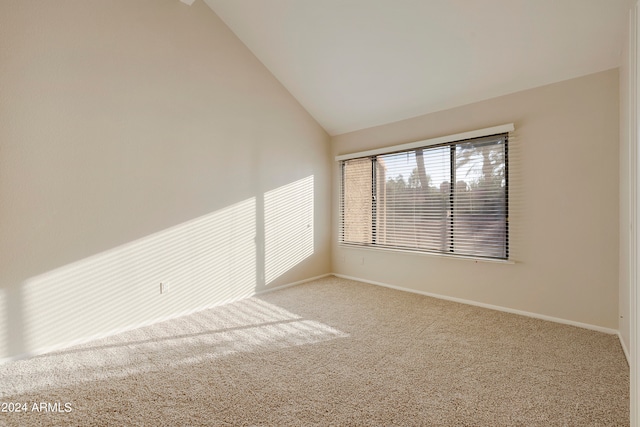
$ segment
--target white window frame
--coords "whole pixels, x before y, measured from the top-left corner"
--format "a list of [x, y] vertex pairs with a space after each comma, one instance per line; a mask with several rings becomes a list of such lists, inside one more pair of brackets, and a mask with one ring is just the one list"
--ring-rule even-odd
[[[342, 162], [348, 160], [375, 156], [445, 144], [460, 142], [466, 140], [513, 132], [515, 128], [513, 123], [501, 125], [472, 131], [449, 135], [376, 149], [335, 156], [335, 160], [340, 163], [338, 180], [340, 189], [338, 208], [339, 226], [338, 230], [342, 228], [342, 217], [343, 201]], [[359, 248], [395, 252], [406, 252], [414, 254], [459, 258], [502, 263], [514, 263], [510, 258], [511, 252], [509, 234], [508, 189], [507, 185], [507, 211], [505, 215], [507, 234], [505, 245], [506, 258], [489, 257], [442, 252], [417, 249], [408, 249], [389, 246], [379, 246], [375, 244], [363, 244], [344, 242], [342, 235], [339, 230], [338, 242], [339, 246], [351, 248]], [[505, 165], [508, 179], [509, 171], [509, 159], [505, 157]]]

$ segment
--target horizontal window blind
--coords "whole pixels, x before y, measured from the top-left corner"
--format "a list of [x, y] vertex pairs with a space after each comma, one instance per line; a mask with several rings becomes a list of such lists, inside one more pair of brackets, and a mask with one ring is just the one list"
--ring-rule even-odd
[[390, 153], [350, 159], [341, 161], [340, 230], [340, 243], [367, 246], [501, 259], [508, 259], [508, 133], [469, 139]]

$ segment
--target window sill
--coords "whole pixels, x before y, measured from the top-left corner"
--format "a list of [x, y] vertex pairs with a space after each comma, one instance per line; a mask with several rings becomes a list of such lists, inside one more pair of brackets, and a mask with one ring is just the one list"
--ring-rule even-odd
[[348, 249], [356, 249], [369, 250], [367, 251], [402, 253], [421, 256], [451, 259], [457, 259], [471, 261], [478, 263], [510, 264], [516, 264], [516, 261], [512, 260], [495, 259], [478, 257], [452, 254], [445, 254], [434, 252], [429, 252], [408, 250], [382, 247], [376, 247], [364, 245], [342, 243], [338, 243], [338, 247]]

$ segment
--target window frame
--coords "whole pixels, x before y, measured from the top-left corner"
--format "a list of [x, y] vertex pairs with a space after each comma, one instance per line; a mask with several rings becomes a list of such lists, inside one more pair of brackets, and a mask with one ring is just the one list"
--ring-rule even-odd
[[[446, 257], [461, 258], [500, 263], [511, 263], [512, 247], [510, 228], [510, 181], [509, 154], [511, 133], [514, 129], [513, 123], [500, 126], [405, 144], [359, 153], [349, 154], [335, 157], [339, 162], [340, 179], [339, 184], [338, 223], [338, 245], [344, 247], [352, 247], [394, 252], [406, 252], [414, 254], [431, 255]], [[391, 154], [406, 153], [420, 149], [426, 151], [444, 147], [449, 147], [449, 183], [456, 183], [456, 148], [463, 144], [492, 137], [502, 139], [504, 162], [504, 213], [501, 217], [504, 221], [504, 257], [500, 256], [464, 253], [455, 251], [455, 241], [456, 215], [452, 214], [447, 218], [446, 223], [443, 227], [448, 235], [448, 250], [437, 250], [415, 247], [381, 244], [376, 241], [378, 224], [377, 188], [376, 164], [378, 156]], [[345, 241], [345, 210], [345, 161], [366, 158], [371, 159], [371, 205], [372, 209], [371, 230], [371, 241], [362, 243]], [[452, 213], [455, 208], [456, 186], [451, 184], [448, 192], [449, 208]]]

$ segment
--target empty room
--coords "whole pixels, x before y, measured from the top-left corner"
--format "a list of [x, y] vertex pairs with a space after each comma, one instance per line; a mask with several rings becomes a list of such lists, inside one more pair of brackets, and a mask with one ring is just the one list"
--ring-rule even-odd
[[638, 0], [0, 0], [0, 426], [200, 426], [268, 425], [273, 426], [638, 426], [639, 315], [637, 230], [638, 218]]

